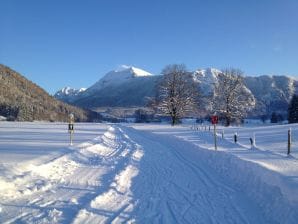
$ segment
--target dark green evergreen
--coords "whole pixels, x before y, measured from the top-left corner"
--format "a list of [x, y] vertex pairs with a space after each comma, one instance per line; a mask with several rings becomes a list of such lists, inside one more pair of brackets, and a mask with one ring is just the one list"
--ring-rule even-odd
[[298, 123], [298, 96], [296, 95], [295, 94], [292, 98], [292, 99], [289, 105], [288, 112], [288, 119], [289, 123]]
[[274, 111], [271, 116], [271, 123], [277, 123], [278, 122], [278, 118], [276, 113]]

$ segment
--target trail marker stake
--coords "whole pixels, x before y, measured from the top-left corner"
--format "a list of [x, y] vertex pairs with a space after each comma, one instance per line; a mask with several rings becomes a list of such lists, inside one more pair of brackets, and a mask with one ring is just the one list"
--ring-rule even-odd
[[238, 135], [237, 132], [235, 132], [234, 137], [234, 143], [237, 143], [238, 139]]
[[289, 155], [291, 150], [291, 128], [289, 128], [288, 133], [288, 150], [287, 154]]
[[68, 131], [70, 135], [70, 145], [73, 145], [73, 141], [74, 125], [74, 116], [73, 114], [69, 114], [69, 118]]
[[[211, 121], [214, 126], [214, 140], [215, 150], [217, 150], [217, 140], [216, 129], [216, 125], [218, 122], [218, 116], [211, 116]], [[209, 129], [210, 131], [210, 127], [209, 125]]]
[[216, 124], [214, 124], [214, 138], [215, 150], [217, 150], [217, 142], [216, 129]]
[[254, 132], [251, 138], [250, 136], [251, 149], [253, 149], [255, 146], [255, 134]]

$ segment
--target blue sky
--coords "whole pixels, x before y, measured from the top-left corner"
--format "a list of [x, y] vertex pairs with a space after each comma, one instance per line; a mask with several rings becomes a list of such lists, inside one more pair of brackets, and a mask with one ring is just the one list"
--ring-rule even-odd
[[219, 69], [227, 67], [238, 67], [248, 75], [257, 75], [270, 74], [298, 76], [298, 0], [251, 0], [247, 1], [235, 0], [162, 0], [71, 0], [25, 0], [0, 0], [0, 63], [7, 65], [42, 87], [52, 94], [57, 90], [65, 86], [80, 87], [88, 87], [109, 71], [115, 69], [123, 64], [136, 66], [157, 75], [167, 64], [178, 63], [183, 63], [191, 70], [199, 68], [214, 67]]

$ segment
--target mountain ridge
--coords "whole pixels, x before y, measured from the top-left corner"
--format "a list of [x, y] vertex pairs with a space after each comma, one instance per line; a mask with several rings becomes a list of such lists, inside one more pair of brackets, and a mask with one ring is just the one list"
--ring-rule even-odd
[[148, 77], [152, 76], [152, 74], [141, 69], [132, 66], [128, 66], [124, 65], [119, 69], [111, 71], [107, 73], [94, 84], [88, 88], [87, 89], [86, 94], [91, 93], [95, 91], [100, 88], [103, 88], [109, 85], [119, 85], [131, 79], [143, 77]]
[[[125, 73], [124, 78], [120, 81], [114, 78], [112, 79], [107, 79], [111, 74], [116, 75], [122, 74], [123, 70], [117, 71], [116, 70], [109, 72], [84, 92], [76, 97], [73, 101], [74, 105], [90, 108], [109, 106], [114, 107], [124, 107], [145, 106], [147, 97], [155, 97], [157, 90], [157, 84], [162, 80], [162, 75], [155, 75], [139, 77], [134, 77], [131, 70], [128, 68], [123, 72]], [[260, 116], [264, 114], [270, 115], [273, 112], [277, 112], [286, 116], [286, 108], [293, 94], [298, 92], [298, 80], [287, 76], [263, 75], [261, 76], [244, 76], [244, 82], [246, 89], [252, 93], [256, 99], [256, 108], [251, 112], [250, 116]], [[197, 83], [199, 88], [202, 92], [204, 97], [209, 98], [204, 102], [208, 102], [214, 93], [214, 86], [217, 82], [217, 76], [222, 72], [218, 69], [214, 68], [207, 68], [205, 69], [198, 69], [192, 72], [191, 72], [195, 83]]]

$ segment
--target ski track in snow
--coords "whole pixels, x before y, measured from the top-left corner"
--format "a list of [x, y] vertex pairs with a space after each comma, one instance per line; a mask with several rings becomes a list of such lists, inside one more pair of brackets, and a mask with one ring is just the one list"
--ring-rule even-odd
[[[252, 223], [257, 220], [262, 222], [262, 218], [258, 210], [258, 206], [244, 196], [241, 190], [226, 181], [222, 178], [205, 163], [194, 159], [195, 154], [189, 153], [188, 150], [195, 150], [193, 145], [177, 141], [172, 142], [166, 137], [158, 137], [155, 135], [146, 134], [127, 129], [126, 131], [132, 136], [135, 141], [142, 143], [145, 153], [144, 158], [140, 165], [140, 174], [135, 180], [135, 184], [133, 188], [139, 203], [135, 210], [135, 214], [147, 214], [137, 216], [136, 220], [140, 223], [216, 223], [220, 223], [222, 219], [227, 223]], [[251, 209], [248, 212], [247, 208]], [[238, 206], [247, 204], [245, 206]]]
[[[74, 222], [85, 222], [81, 215], [90, 208], [97, 209], [93, 206], [88, 205], [101, 194], [108, 195], [109, 190], [115, 189], [115, 192], [120, 195], [113, 195], [121, 202], [121, 194], [129, 191], [128, 180], [138, 173], [133, 164], [141, 158], [142, 152], [138, 147], [129, 140], [129, 137], [122, 133], [121, 129], [110, 127], [102, 137], [96, 138], [90, 142], [84, 143], [75, 148], [70, 152], [59, 157], [48, 163], [37, 166], [32, 166], [30, 171], [23, 173], [20, 178], [13, 177], [14, 181], [10, 184], [14, 186], [13, 190], [10, 185], [7, 192], [8, 197], [3, 197], [7, 200], [1, 202], [1, 206], [0, 221], [6, 223], [69, 223], [75, 217]], [[129, 209], [129, 200], [127, 200], [127, 209]], [[100, 215], [99, 220], [105, 220]], [[81, 207], [87, 207], [81, 211]], [[5, 219], [1, 218], [4, 214]]]
[[[120, 125], [112, 125], [100, 136], [71, 148], [63, 154], [44, 164], [32, 165], [22, 173], [9, 173], [10, 179], [0, 179], [0, 183], [3, 191], [0, 195], [2, 199], [0, 203], [0, 223], [7, 223], [150, 223], [279, 223], [266, 213], [267, 204], [261, 205], [253, 198], [237, 183], [224, 176], [203, 157], [209, 159], [207, 150], [199, 147], [209, 147], [210, 134], [203, 134], [199, 137], [191, 131], [173, 135], [160, 132], [156, 134], [149, 131], [143, 131]], [[220, 147], [232, 147], [231, 142], [220, 142]]]

